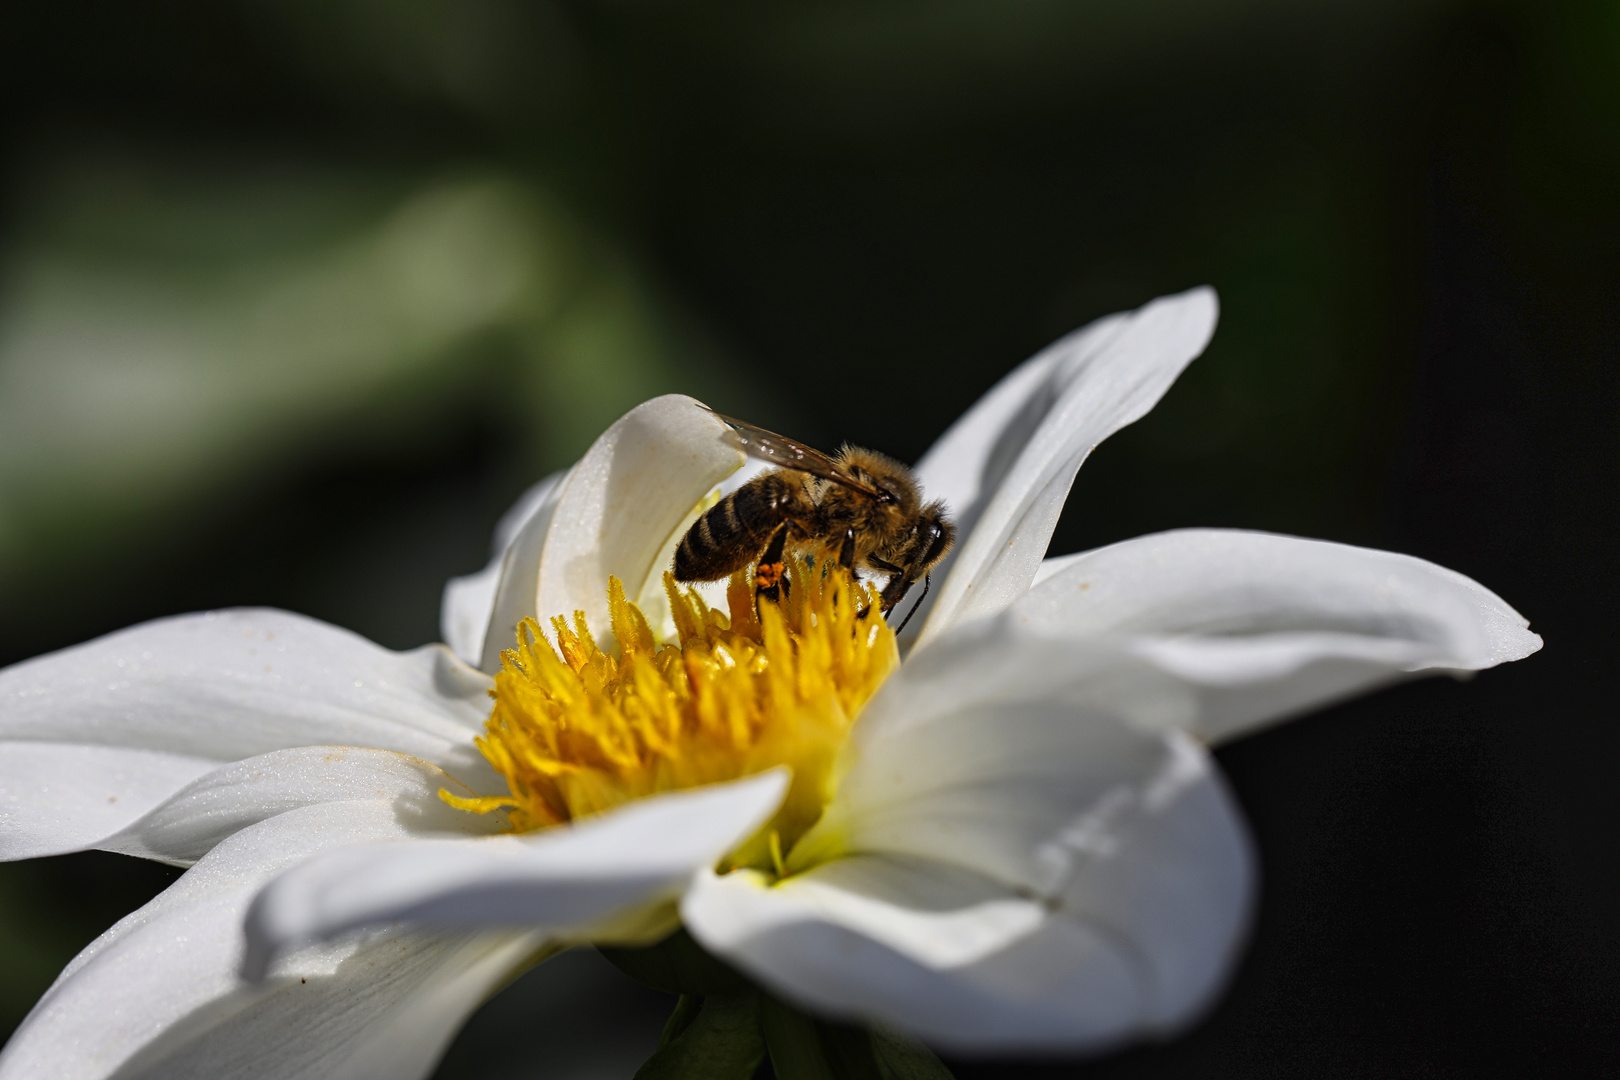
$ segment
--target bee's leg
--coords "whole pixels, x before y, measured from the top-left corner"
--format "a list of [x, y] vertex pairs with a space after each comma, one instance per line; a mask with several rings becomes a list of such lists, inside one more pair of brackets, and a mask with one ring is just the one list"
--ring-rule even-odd
[[755, 573], [756, 603], [760, 598], [776, 603], [787, 593], [789, 586], [785, 571], [784, 551], [789, 525], [783, 521], [773, 532], [758, 562]]
[[852, 579], [857, 579], [854, 569], [855, 559], [855, 548], [856, 538], [853, 528], [846, 528], [839, 552], [838, 564], [851, 573]]
[[886, 618], [902, 600], [914, 583], [908, 569], [890, 577], [880, 595], [881, 611]]
[[[874, 555], [868, 557], [867, 562], [875, 569], [890, 576], [890, 582], [900, 580], [897, 576], [904, 573], [902, 568]], [[871, 607], [869, 605], [859, 612], [858, 618], [864, 618]], [[883, 610], [887, 612], [892, 605], [885, 603]], [[885, 595], [889, 592], [886, 584]]]
[[925, 573], [924, 589], [919, 597], [895, 631], [897, 635], [903, 631], [927, 595], [931, 584], [931, 573]]

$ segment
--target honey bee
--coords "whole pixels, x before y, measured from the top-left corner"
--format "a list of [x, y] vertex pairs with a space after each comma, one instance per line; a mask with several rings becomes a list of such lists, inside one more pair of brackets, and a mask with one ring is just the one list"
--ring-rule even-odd
[[716, 413], [733, 431], [740, 446], [751, 457], [780, 465], [748, 482], [701, 515], [681, 540], [674, 557], [674, 577], [683, 582], [721, 580], [755, 562], [755, 597], [776, 602], [786, 587], [784, 556], [791, 553], [821, 561], [834, 559], [857, 578], [863, 570], [889, 575], [880, 595], [881, 611], [886, 617], [920, 577], [924, 586], [919, 606], [931, 583], [930, 572], [950, 550], [956, 533], [942, 501], [923, 503], [920, 487], [908, 467], [877, 452], [846, 445], [833, 457], [760, 427]]

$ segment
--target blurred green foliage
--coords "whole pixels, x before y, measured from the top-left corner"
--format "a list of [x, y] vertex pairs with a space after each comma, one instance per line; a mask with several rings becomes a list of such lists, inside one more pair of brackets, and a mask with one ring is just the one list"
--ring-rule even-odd
[[[328, 3], [71, 0], [15, 13], [0, 49], [6, 155], [0, 266], [0, 650], [8, 662], [143, 618], [207, 604], [273, 602], [333, 619], [398, 648], [433, 637], [442, 578], [480, 564], [490, 523], [526, 482], [573, 459], [612, 418], [642, 398], [676, 389], [827, 447], [847, 438], [911, 459], [994, 379], [1052, 338], [1098, 315], [1206, 281], [1220, 289], [1224, 317], [1214, 345], [1147, 420], [1107, 443], [1083, 475], [1054, 547], [1066, 551], [1177, 524], [1239, 525], [1376, 543], [1388, 528], [1387, 476], [1400, 446], [1425, 309], [1436, 184], [1557, 317], [1581, 318], [1613, 302], [1620, 231], [1620, 7], [1602, 2], [1254, 0], [662, 3], [649, 0], [343, 0]], [[78, 946], [163, 882], [106, 855], [0, 868], [0, 1029], [9, 1028]]]
[[43, 559], [87, 555], [131, 529], [162, 524], [178, 503], [274, 463], [385, 398], [431, 401], [466, 380], [468, 369], [498, 365], [509, 390], [503, 407], [528, 416], [537, 444], [530, 457], [561, 459], [662, 380], [679, 352], [650, 298], [619, 259], [597, 251], [538, 190], [491, 171], [424, 177], [194, 155], [191, 161], [80, 157], [57, 163], [22, 195], [25, 216], [10, 245], [6, 295], [0, 301], [0, 583], [28, 572]]

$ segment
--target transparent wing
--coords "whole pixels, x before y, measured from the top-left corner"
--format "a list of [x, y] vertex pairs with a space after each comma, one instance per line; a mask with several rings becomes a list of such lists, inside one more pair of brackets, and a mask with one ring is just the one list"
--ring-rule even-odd
[[748, 455], [780, 466], [810, 473], [879, 499], [887, 498], [885, 493], [853, 476], [828, 455], [797, 441], [746, 422], [715, 412], [714, 414], [732, 428], [741, 447]]

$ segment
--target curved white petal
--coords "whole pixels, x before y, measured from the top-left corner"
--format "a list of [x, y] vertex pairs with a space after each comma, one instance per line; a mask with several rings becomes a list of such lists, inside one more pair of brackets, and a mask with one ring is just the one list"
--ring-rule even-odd
[[674, 899], [697, 869], [710, 865], [759, 828], [777, 808], [786, 789], [787, 773], [776, 770], [744, 780], [639, 800], [575, 824], [523, 836], [354, 847], [332, 852], [281, 875], [260, 893], [245, 921], [249, 947], [243, 970], [249, 979], [263, 978], [273, 957], [283, 950], [341, 936], [359, 928], [405, 922], [442, 926], [538, 926], [561, 937], [607, 936], [642, 924], [645, 911]]
[[1050, 557], [1042, 561], [1031, 583], [1031, 590], [1035, 589], [1045, 581], [1065, 570], [1077, 560], [1090, 553], [1084, 552]]
[[797, 843], [787, 862], [794, 872], [847, 853], [882, 852], [927, 858], [977, 871], [1045, 897], [1059, 893], [1072, 870], [1061, 839], [1100, 813], [1142, 815], [1154, 805], [1145, 793], [1215, 782], [1205, 755], [1180, 732], [1196, 717], [1197, 696], [1177, 680], [1107, 643], [1046, 640], [997, 622], [962, 629], [911, 658], [868, 704], [845, 749], [837, 791], [819, 822]]
[[1193, 730], [1207, 740], [1232, 738], [1260, 725], [1399, 678], [1420, 673], [1475, 671], [1529, 655], [1542, 646], [1520, 615], [1492, 592], [1460, 574], [1410, 556], [1313, 540], [1235, 530], [1184, 530], [1143, 537], [1059, 560], [1008, 613], [1008, 620], [1044, 635], [1081, 639], [1110, 638], [1194, 688], [1200, 701]]
[[122, 747], [23, 741], [0, 741], [0, 860], [13, 860], [79, 851], [120, 830], [166, 796], [215, 767], [216, 762], [191, 756]]
[[482, 660], [484, 639], [494, 607], [504, 556], [504, 552], [483, 569], [472, 574], [450, 578], [446, 583], [442, 595], [440, 629], [442, 639], [450, 650], [467, 664], [479, 665]]
[[954, 425], [918, 464], [917, 472], [929, 497], [946, 497], [957, 519], [962, 538], [955, 553], [940, 569], [944, 577], [916, 641], [920, 645], [965, 620], [997, 613], [1024, 592], [1036, 573], [1077, 470], [1094, 447], [1112, 433], [1145, 415], [1189, 362], [1203, 350], [1213, 332], [1217, 313], [1216, 293], [1207, 287], [1156, 300], [1135, 312], [1103, 319], [1057, 342], [1012, 373]]
[[413, 1066], [390, 1075], [424, 1076], [457, 1023], [538, 946], [536, 938], [519, 935], [409, 936], [385, 934], [298, 953], [279, 965], [264, 990], [245, 994], [237, 975], [245, 951], [240, 922], [259, 886], [280, 871], [326, 848], [359, 842], [407, 838], [412, 832], [389, 801], [372, 800], [303, 806], [228, 836], [159, 897], [118, 923], [71, 962], [0, 1053], [0, 1080], [49, 1076], [65, 1080], [186, 1074], [162, 1064], [229, 1023], [240, 1022], [257, 1035], [253, 1042], [213, 1038], [209, 1076], [311, 1076], [309, 1056], [334, 1063], [321, 1076], [374, 1076], [364, 1061], [343, 1056], [391, 1023], [398, 1039], [416, 1050]]
[[293, 979], [294, 967], [267, 988], [243, 988], [194, 1012], [118, 1070], [116, 1080], [219, 1080], [231, 1077], [284, 1080], [413, 1080], [430, 1075], [459, 1029], [480, 1004], [547, 949], [542, 934], [520, 932], [442, 933], [395, 931], [365, 943], [331, 969]]
[[472, 574], [452, 578], [447, 581], [441, 603], [441, 636], [452, 651], [468, 664], [479, 665], [482, 659], [484, 639], [492, 617], [506, 553], [523, 530], [548, 503], [564, 474], [557, 471], [526, 489], [498, 521], [493, 535], [491, 558], [483, 569]]
[[548, 475], [526, 489], [498, 520], [492, 534], [491, 557], [498, 557], [513, 544], [523, 529], [550, 500], [550, 495], [567, 475], [567, 470], [559, 470]]
[[441, 788], [466, 798], [474, 793], [429, 762], [392, 751], [340, 746], [312, 746], [276, 751], [216, 768], [191, 782], [136, 821], [96, 844], [98, 848], [179, 864], [192, 864], [233, 833], [288, 810], [334, 802], [378, 801], [390, 806], [399, 823], [415, 835], [489, 835], [503, 827], [500, 815], [480, 815], [452, 808], [438, 795]]
[[[484, 602], [479, 590], [487, 586], [492, 590], [484, 624], [478, 631], [479, 653], [478, 668], [492, 675], [500, 669], [500, 653], [513, 645], [517, 625], [525, 618], [536, 617], [535, 600], [541, 556], [568, 473], [550, 476], [525, 496], [525, 501], [544, 485], [533, 505], [506, 537], [493, 584], [482, 581], [469, 582], [461, 587], [461, 600], [469, 605]], [[521, 501], [497, 527], [497, 539], [501, 538], [522, 506]], [[445, 601], [448, 608], [451, 598], [448, 585]], [[457, 648], [458, 655], [468, 655]]]
[[399, 750], [438, 762], [476, 754], [470, 741], [486, 719], [488, 680], [436, 645], [403, 653], [388, 651], [350, 632], [299, 615], [268, 609], [238, 609], [156, 620], [0, 670], [0, 737], [142, 748], [227, 761], [294, 745], [341, 743]]
[[644, 582], [668, 568], [657, 563], [672, 534], [713, 487], [745, 462], [726, 425], [693, 398], [667, 394], [636, 407], [610, 427], [575, 466], [563, 484], [539, 562], [537, 591], [528, 614], [538, 613], [544, 627], [551, 616], [583, 610], [600, 641], [608, 634], [606, 588], [609, 574], [620, 577], [630, 598], [639, 596]]
[[900, 1027], [942, 1048], [966, 1052], [1094, 1050], [1143, 1033], [1173, 1031], [1194, 1019], [1218, 991], [1236, 950], [1250, 899], [1251, 863], [1240, 839], [1227, 866], [1199, 855], [1196, 814], [1183, 815], [1194, 828], [1168, 831], [1168, 841], [1097, 857], [1095, 870], [1081, 874], [1062, 895], [1044, 900], [967, 871], [927, 860], [890, 856], [856, 856], [835, 860], [772, 886], [754, 872], [699, 876], [682, 902], [683, 921], [703, 944], [778, 994], [815, 1012]]
[[916, 464], [914, 472], [930, 498], [943, 498], [949, 505], [964, 536], [973, 529], [989, 501], [1060, 396], [1062, 385], [1059, 375], [1069, 357], [1092, 357], [1117, 336], [1130, 317], [1129, 313], [1117, 313], [1096, 320], [1058, 340], [1004, 376], [938, 438]]
[[[472, 742], [487, 715], [489, 681], [437, 645], [399, 654], [316, 620], [273, 610], [242, 609], [158, 620], [0, 670], [0, 744], [39, 743], [97, 748], [17, 751], [0, 771], [4, 783], [6, 852], [19, 854], [69, 850], [105, 825], [104, 837], [148, 810], [209, 766], [293, 746], [340, 744], [395, 750], [431, 761], [479, 792], [506, 790]], [[41, 813], [67, 792], [93, 797], [109, 781], [116, 785], [99, 795], [103, 806], [75, 817], [85, 827], [57, 828]]]
[[[1065, 920], [1048, 946], [1025, 946], [1022, 937], [988, 953], [966, 984], [946, 980], [938, 991], [941, 1017], [985, 1008], [986, 995], [1002, 994], [979, 1028], [953, 1018], [939, 1031], [924, 1019], [931, 997], [919, 997], [916, 1012], [826, 981], [835, 973], [819, 971], [807, 986], [825, 985], [871, 1014], [959, 1047], [1083, 1047], [1143, 1030], [1163, 1030], [1189, 1021], [1210, 1001], [1231, 965], [1252, 897], [1253, 860], [1240, 818], [1205, 751], [1182, 733], [1198, 701], [1179, 681], [1104, 642], [1071, 643], [1035, 638], [999, 620], [962, 628], [912, 657], [869, 704], [854, 732], [836, 795], [823, 817], [789, 854], [789, 872], [815, 871], [852, 856], [876, 855], [948, 866], [980, 875]], [[790, 956], [801, 946], [731, 944], [719, 930], [713, 946], [760, 978], [820, 1007], [837, 1007], [798, 987]], [[842, 920], [838, 933], [876, 934], [875, 964], [892, 951], [926, 967], [952, 967], [931, 954], [908, 952], [900, 938]], [[852, 970], [850, 979], [878, 985], [890, 976]], [[1130, 985], [1097, 999], [1096, 987], [1125, 979]], [[791, 941], [827, 941], [794, 929]]]

